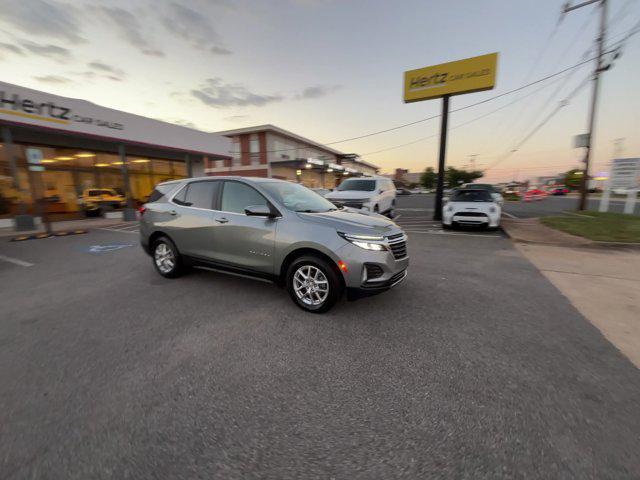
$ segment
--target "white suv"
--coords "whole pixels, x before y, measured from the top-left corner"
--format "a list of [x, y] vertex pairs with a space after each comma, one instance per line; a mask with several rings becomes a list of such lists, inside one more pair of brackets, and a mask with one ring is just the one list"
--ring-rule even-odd
[[368, 177], [350, 178], [343, 181], [336, 189], [325, 196], [325, 198], [337, 206], [349, 207], [382, 214], [387, 214], [393, 218], [396, 204], [396, 189], [391, 179], [384, 177], [375, 176], [377, 177]]

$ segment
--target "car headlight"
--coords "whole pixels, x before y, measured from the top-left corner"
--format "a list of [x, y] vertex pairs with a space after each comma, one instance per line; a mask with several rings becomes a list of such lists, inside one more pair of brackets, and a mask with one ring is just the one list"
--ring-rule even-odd
[[342, 232], [338, 232], [338, 236], [339, 235], [346, 240], [354, 245], [367, 250], [378, 251], [383, 251], [387, 250], [386, 245], [376, 242], [382, 242], [385, 238], [381, 236], [367, 235], [347, 234]]

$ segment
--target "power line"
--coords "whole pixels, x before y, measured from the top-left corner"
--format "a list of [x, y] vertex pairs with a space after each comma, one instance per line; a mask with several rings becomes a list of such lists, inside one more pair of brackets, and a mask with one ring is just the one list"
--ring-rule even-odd
[[563, 108], [569, 104], [571, 100], [580, 90], [586, 86], [591, 78], [591, 76], [587, 76], [563, 101], [559, 102], [555, 109], [550, 112], [545, 119], [541, 122], [526, 135], [511, 149], [500, 157], [494, 162], [484, 169], [484, 172], [486, 172], [511, 156], [516, 152], [541, 129], [545, 125]]
[[[548, 87], [558, 80], [557, 79], [552, 82], [532, 91], [521, 97], [519, 97], [506, 104], [499, 107], [491, 111], [455, 126], [449, 130], [454, 130], [475, 122], [504, 109]], [[388, 151], [407, 146], [421, 142], [438, 136], [438, 134], [434, 134], [420, 138], [416, 140], [380, 150], [363, 154], [361, 155], [364, 157]]]
[[[562, 61], [573, 46], [586, 30], [594, 17], [594, 10], [586, 19], [558, 58], [555, 61], [551, 70], [555, 70]], [[515, 118], [509, 117], [505, 128], [500, 128], [501, 133], [497, 134], [494, 139], [498, 142], [500, 142], [504, 139], [506, 139], [523, 117], [530, 103], [530, 100], [524, 104]], [[589, 53], [590, 49], [582, 56], [583, 60]], [[520, 129], [521, 132], [525, 131], [529, 128], [529, 124], [525, 128]], [[557, 93], [554, 93], [551, 97], [549, 101], [554, 98]], [[512, 138], [516, 136], [518, 135], [513, 135]]]
[[[543, 77], [529, 83], [500, 94], [494, 96], [456, 109], [452, 109], [451, 113], [462, 111], [503, 97], [523, 90], [532, 86], [543, 82], [586, 64], [596, 58], [590, 58], [556, 72]], [[358, 136], [317, 145], [324, 147], [369, 137], [397, 130], [421, 123], [441, 117], [441, 113], [432, 116], [386, 129], [373, 132]], [[302, 148], [299, 147], [285, 149], [269, 150], [265, 153], [274, 153], [298, 150]], [[251, 153], [246, 150], [241, 152], [234, 152], [235, 154], [244, 153]]]

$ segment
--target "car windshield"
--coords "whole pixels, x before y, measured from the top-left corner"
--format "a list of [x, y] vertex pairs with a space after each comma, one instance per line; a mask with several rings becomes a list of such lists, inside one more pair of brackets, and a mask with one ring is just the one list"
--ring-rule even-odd
[[491, 192], [495, 192], [495, 187], [491, 184], [469, 184], [464, 187], [464, 188], [471, 189], [479, 189], [486, 190]]
[[338, 191], [374, 191], [376, 182], [373, 180], [350, 179], [342, 182], [337, 188]]
[[490, 193], [486, 190], [458, 190], [453, 196], [450, 201], [455, 202], [492, 202], [493, 199]]
[[330, 202], [311, 190], [299, 184], [284, 182], [259, 182], [261, 187], [269, 193], [282, 205], [289, 210], [297, 212], [312, 213], [319, 213], [336, 210], [338, 209]]

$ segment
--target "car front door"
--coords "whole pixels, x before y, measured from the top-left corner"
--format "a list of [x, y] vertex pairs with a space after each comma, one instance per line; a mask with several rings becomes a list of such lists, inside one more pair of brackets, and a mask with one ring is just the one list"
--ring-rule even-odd
[[207, 259], [211, 258], [215, 240], [215, 229], [220, 224], [214, 221], [214, 203], [217, 197], [221, 181], [202, 180], [188, 183], [179, 191], [175, 195], [167, 206], [167, 211], [165, 215], [166, 221], [162, 225], [164, 229], [174, 241], [178, 249], [182, 254], [199, 258]]
[[220, 225], [216, 230], [216, 246], [215, 259], [225, 264], [265, 273], [273, 273], [275, 237], [278, 220], [273, 218], [254, 216], [248, 216], [243, 212], [246, 207], [254, 205], [270, 205], [265, 197], [254, 188], [244, 182], [228, 180], [223, 183], [218, 209], [214, 215], [214, 221]]

